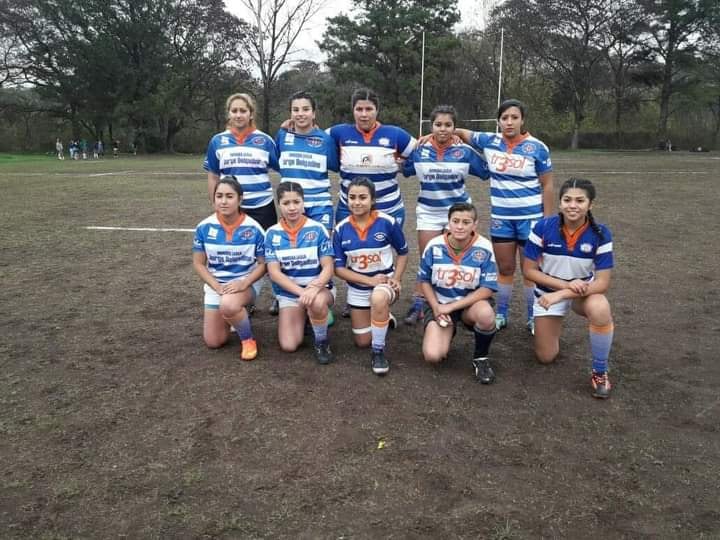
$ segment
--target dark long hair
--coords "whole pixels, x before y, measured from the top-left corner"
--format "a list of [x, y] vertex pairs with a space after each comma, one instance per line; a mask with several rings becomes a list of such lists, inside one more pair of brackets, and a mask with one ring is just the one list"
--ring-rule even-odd
[[298, 193], [304, 202], [304, 192], [302, 187], [299, 183], [291, 181], [282, 181], [278, 186], [276, 190], [276, 199], [279, 205], [283, 195], [291, 192]]
[[367, 177], [362, 176], [358, 176], [351, 180], [348, 186], [348, 195], [352, 187], [364, 187], [368, 189], [370, 196], [372, 201], [371, 210], [375, 209], [376, 195], [376, 189], [374, 184], [372, 180]]
[[[568, 190], [573, 188], [583, 190], [591, 203], [596, 199], [596, 191], [595, 187], [589, 179], [579, 178], [572, 177], [564, 182], [560, 189], [559, 196], [560, 200]], [[596, 222], [592, 212], [588, 209], [587, 216], [589, 224], [593, 231], [603, 240], [604, 236], [600, 227]], [[561, 230], [564, 225], [564, 219], [562, 213], [559, 213], [559, 222]]]

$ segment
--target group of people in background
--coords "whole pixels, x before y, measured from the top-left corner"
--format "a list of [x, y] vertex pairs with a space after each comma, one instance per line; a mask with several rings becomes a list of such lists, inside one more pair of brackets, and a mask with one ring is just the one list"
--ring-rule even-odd
[[[86, 160], [90, 158], [89, 151], [90, 147], [88, 141], [84, 139], [72, 139], [68, 144], [68, 152], [71, 160]], [[97, 160], [104, 158], [105, 154], [105, 146], [102, 140], [97, 140], [92, 146], [92, 159]], [[65, 159], [63, 142], [58, 137], [55, 144], [55, 154], [60, 161]], [[112, 144], [113, 155], [116, 159], [119, 155], [119, 141], [115, 140]]]
[[[404, 231], [406, 215], [397, 175], [416, 177], [421, 184], [415, 212], [419, 260], [411, 304], [403, 322], [424, 325], [422, 356], [430, 364], [445, 361], [458, 327], [465, 327], [474, 337], [471, 365], [478, 381], [487, 385], [495, 380], [489, 349], [497, 332], [507, 327], [515, 270], [519, 260], [523, 273], [527, 311], [526, 327], [534, 340], [536, 356], [541, 363], [553, 362], [558, 355], [562, 321], [571, 309], [589, 320], [592, 396], [609, 398], [608, 362], [613, 336], [613, 323], [607, 295], [613, 260], [610, 230], [596, 223], [591, 211], [596, 192], [589, 180], [573, 178], [561, 184], [557, 213], [549, 148], [524, 130], [526, 112], [523, 103], [509, 99], [500, 105], [497, 116], [499, 132], [474, 132], [458, 128], [455, 108], [442, 104], [430, 114], [432, 133], [418, 140], [400, 127], [379, 123], [380, 98], [371, 90], [359, 89], [350, 97], [354, 123], [336, 125], [322, 131], [316, 124], [316, 101], [303, 91], [290, 97], [290, 118], [273, 138], [255, 128], [255, 101], [248, 94], [234, 94], [227, 99], [227, 129], [211, 138], [205, 161], [208, 195], [215, 212], [197, 226], [192, 263], [205, 284], [204, 339], [209, 348], [223, 346], [234, 329], [241, 341], [241, 359], [253, 360], [259, 352], [249, 319], [266, 274], [272, 283], [274, 299], [271, 312], [278, 315], [278, 343], [284, 352], [296, 351], [308, 331], [314, 335], [315, 357], [321, 365], [334, 361], [329, 336], [336, 296], [335, 277], [348, 283], [343, 315], [350, 317], [354, 345], [370, 349], [370, 367], [377, 376], [389, 373], [390, 361], [385, 354], [388, 329], [398, 324], [390, 309], [402, 294], [402, 279], [407, 269], [409, 250]], [[490, 239], [478, 234], [478, 211], [465, 188], [470, 175], [490, 181]], [[341, 180], [338, 205], [333, 208], [329, 174], [338, 171]], [[268, 170], [280, 172], [280, 185], [273, 191]]]

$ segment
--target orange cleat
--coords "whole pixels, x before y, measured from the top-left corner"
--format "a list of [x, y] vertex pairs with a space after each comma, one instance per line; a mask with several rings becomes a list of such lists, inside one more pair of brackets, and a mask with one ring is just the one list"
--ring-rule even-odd
[[242, 360], [247, 361], [254, 360], [257, 356], [257, 344], [254, 338], [250, 338], [241, 342], [242, 348], [240, 356]]

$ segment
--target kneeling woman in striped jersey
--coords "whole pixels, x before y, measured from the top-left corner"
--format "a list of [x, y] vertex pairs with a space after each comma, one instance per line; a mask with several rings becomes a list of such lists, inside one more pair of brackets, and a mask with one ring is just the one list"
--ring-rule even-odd
[[586, 179], [568, 179], [560, 189], [559, 214], [539, 221], [533, 228], [525, 248], [524, 276], [535, 283], [535, 354], [542, 364], [553, 363], [559, 352], [559, 341], [564, 317], [571, 309], [588, 319], [592, 362], [591, 386], [593, 396], [602, 399], [609, 398], [611, 386], [608, 376], [608, 362], [614, 329], [610, 306], [605, 294], [609, 288], [613, 258], [611, 233], [606, 227], [595, 222], [591, 210], [596, 194], [595, 186]]
[[[390, 307], [398, 298], [401, 287], [401, 280], [407, 264], [408, 247], [399, 221], [390, 215], [374, 210], [376, 195], [374, 182], [365, 177], [357, 177], [349, 182], [347, 194], [350, 215], [337, 224], [333, 238], [336, 275], [346, 281], [348, 286], [347, 301], [349, 307], [355, 344], [359, 347], [372, 347], [371, 363], [372, 371], [379, 376], [389, 372], [389, 363], [384, 354], [386, 336], [389, 325], [394, 323], [394, 318], [390, 312]], [[393, 262], [393, 250], [398, 256]]]
[[477, 210], [471, 203], [455, 203], [449, 210], [447, 231], [444, 235], [433, 238], [428, 243], [421, 258], [418, 278], [428, 305], [425, 310], [425, 332], [423, 342], [423, 356], [427, 362], [438, 363], [446, 359], [455, 331], [455, 325], [461, 323], [474, 334], [475, 344], [472, 362], [476, 379], [483, 384], [491, 384], [496, 378], [489, 361], [489, 348], [496, 331], [492, 296], [497, 289], [497, 270], [491, 243], [476, 232], [477, 224]]
[[229, 338], [229, 325], [235, 329], [242, 342], [241, 359], [252, 360], [257, 356], [257, 345], [253, 336], [246, 306], [254, 303], [260, 279], [265, 275], [264, 246], [264, 230], [256, 221], [242, 212], [243, 189], [233, 177], [226, 177], [217, 182], [213, 191], [213, 199], [216, 213], [204, 220], [197, 226], [193, 246], [193, 267], [205, 283], [204, 318], [203, 337], [208, 347], [215, 348], [222, 346]]
[[306, 314], [309, 319], [315, 336], [315, 350], [317, 361], [321, 364], [329, 364], [333, 359], [328, 340], [328, 319], [329, 307], [333, 304], [335, 292], [332, 281], [334, 271], [332, 246], [326, 227], [304, 215], [304, 193], [299, 183], [286, 181], [280, 183], [276, 191], [277, 200], [281, 215], [279, 223], [269, 228], [265, 237], [265, 255], [268, 273], [273, 284], [273, 290], [279, 303], [278, 338], [282, 351], [293, 352], [302, 344]]

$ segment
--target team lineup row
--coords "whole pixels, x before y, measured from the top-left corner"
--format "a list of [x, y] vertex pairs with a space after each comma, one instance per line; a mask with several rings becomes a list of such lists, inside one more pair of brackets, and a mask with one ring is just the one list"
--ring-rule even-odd
[[[306, 93], [295, 94], [290, 101], [290, 118], [274, 140], [254, 127], [255, 102], [247, 94], [234, 94], [227, 99], [228, 129], [211, 138], [204, 166], [208, 174], [208, 192], [216, 212], [197, 226], [193, 258], [195, 269], [205, 282], [205, 342], [214, 348], [227, 342], [231, 325], [242, 339], [241, 357], [252, 360], [257, 354], [246, 306], [253, 303], [260, 279], [267, 272], [271, 280], [279, 314], [278, 337], [282, 350], [294, 351], [302, 341], [306, 315], [314, 332], [317, 360], [327, 364], [332, 357], [327, 338], [328, 317], [335, 295], [332, 279], [334, 275], [348, 282], [348, 304], [356, 346], [372, 348], [372, 369], [377, 374], [387, 373], [390, 364], [383, 354], [392, 304], [397, 300], [409, 253], [403, 232], [405, 213], [396, 174], [418, 177], [421, 186], [416, 211], [420, 261], [412, 307], [404, 320], [424, 322], [423, 357], [430, 362], [441, 362], [447, 355], [456, 325], [462, 322], [475, 336], [473, 363], [477, 379], [486, 384], [495, 379], [487, 354], [495, 332], [506, 326], [517, 254], [522, 263], [528, 312], [528, 329], [534, 334], [536, 356], [542, 363], [552, 362], [558, 354], [562, 321], [570, 308], [589, 319], [593, 396], [609, 397], [608, 359], [614, 333], [610, 307], [605, 296], [612, 266], [612, 239], [607, 228], [594, 222], [591, 210], [596, 190], [588, 180], [572, 179], [561, 186], [559, 212], [555, 215], [551, 159], [547, 146], [524, 131], [525, 106], [514, 99], [502, 103], [498, 112], [499, 134], [457, 129], [454, 108], [440, 105], [431, 113], [432, 133], [417, 141], [403, 129], [378, 123], [379, 100], [371, 90], [356, 90], [351, 99], [355, 124], [335, 125], [324, 132], [315, 125], [315, 101]], [[477, 233], [477, 214], [464, 185], [470, 174], [491, 181], [491, 242]], [[340, 197], [334, 213], [328, 171], [341, 174]], [[270, 167], [280, 171], [281, 183], [274, 194], [268, 173]], [[282, 216], [277, 221], [274, 195]]]

